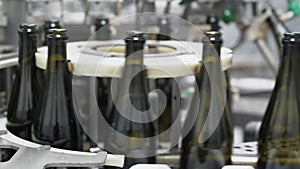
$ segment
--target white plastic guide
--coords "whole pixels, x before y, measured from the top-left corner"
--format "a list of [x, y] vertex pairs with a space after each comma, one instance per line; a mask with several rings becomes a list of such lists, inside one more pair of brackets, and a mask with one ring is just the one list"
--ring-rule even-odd
[[[111, 41], [102, 41], [72, 42], [67, 44], [67, 58], [74, 66], [74, 75], [78, 75], [98, 77], [120, 77], [125, 60], [124, 55], [124, 51], [125, 49], [123, 40], [113, 40]], [[192, 75], [199, 71], [200, 62], [202, 57], [195, 54], [195, 49], [199, 55], [202, 55], [202, 50], [203, 46], [202, 43], [198, 43], [185, 41], [152, 41], [150, 40], [146, 42], [145, 51], [152, 50], [149, 48], [157, 48], [163, 52], [153, 53], [145, 53], [144, 63], [147, 69], [148, 78], [158, 78], [175, 77]], [[36, 54], [36, 65], [40, 68], [45, 69], [47, 64], [47, 57], [48, 51], [47, 47], [41, 47]], [[223, 47], [221, 50], [221, 59], [222, 69], [225, 70], [231, 66], [233, 54], [231, 50]]]

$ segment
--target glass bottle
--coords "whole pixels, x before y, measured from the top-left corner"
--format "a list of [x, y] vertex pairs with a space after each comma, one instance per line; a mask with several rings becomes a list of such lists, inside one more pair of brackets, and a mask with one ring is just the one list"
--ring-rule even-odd
[[300, 74], [298, 64], [300, 60], [299, 54], [300, 50], [300, 33], [285, 33], [283, 40], [282, 39], [283, 48], [280, 68], [277, 76], [275, 88], [274, 89], [270, 101], [263, 119], [262, 125], [259, 134], [258, 146], [259, 152], [259, 159], [257, 165], [257, 169], [295, 169], [300, 168], [300, 123], [299, 98], [300, 94], [298, 88], [300, 81]]
[[[97, 100], [99, 108], [103, 116], [104, 116], [106, 120], [109, 118], [109, 114], [111, 110], [112, 105], [111, 96], [111, 91], [110, 93], [111, 87], [111, 79], [113, 78], [107, 77], [97, 77]], [[96, 40], [110, 40], [111, 38], [111, 33], [109, 25], [109, 19], [107, 18], [97, 18], [95, 22], [96, 36]]]
[[12, 90], [11, 96], [8, 104], [7, 115], [7, 129], [15, 135], [19, 137], [27, 140], [31, 140], [31, 132], [32, 120], [33, 112], [36, 106], [37, 98], [37, 80], [35, 62], [35, 53], [37, 50], [37, 36], [38, 32], [35, 24], [28, 24], [27, 23], [20, 25], [19, 32], [19, 65], [17, 70], [15, 79]]
[[68, 38], [65, 29], [51, 29], [51, 33], [47, 36], [48, 40], [48, 57], [44, 89], [40, 97], [35, 113], [33, 124], [33, 141], [42, 144], [50, 145], [56, 148], [60, 148], [72, 150], [82, 150], [82, 144], [79, 126], [73, 106], [71, 78], [71, 72], [69, 72], [67, 64], [66, 42]]
[[[122, 78], [118, 81], [117, 96], [110, 116], [109, 123], [112, 128], [107, 137], [105, 145], [106, 150], [112, 153], [122, 154], [126, 156], [124, 169], [128, 169], [131, 165], [142, 163], [142, 164], [155, 163], [155, 159], [154, 155], [156, 147], [154, 139], [150, 138], [156, 134], [153, 122], [151, 121], [152, 113], [151, 111], [146, 111], [150, 108], [148, 92], [149, 92], [146, 76], [146, 72], [142, 70], [144, 69], [143, 60], [143, 55], [145, 39], [142, 33], [136, 32], [131, 32], [125, 40], [126, 44], [126, 60]], [[104, 167], [111, 169], [112, 167]]]
[[[207, 32], [202, 40], [203, 44], [203, 62], [205, 62], [205, 66], [201, 65], [200, 72], [196, 76], [196, 83], [197, 85], [195, 94], [192, 101], [190, 110], [184, 125], [183, 132], [187, 132], [187, 136], [182, 140], [182, 149], [180, 165], [180, 169], [219, 169], [226, 165], [231, 165], [231, 151], [233, 135], [230, 113], [226, 101], [223, 107], [216, 108], [217, 105], [210, 105], [213, 97], [211, 88], [219, 85], [209, 83], [213, 77], [216, 83], [222, 84], [221, 80], [225, 81], [225, 76], [223, 79], [221, 75], [222, 72], [219, 60], [221, 43], [222, 45], [221, 33], [217, 32]], [[213, 99], [218, 99], [222, 102], [219, 95], [227, 90], [218, 87], [216, 89], [218, 97]], [[214, 114], [209, 114], [210, 107], [215, 107], [211, 113]], [[223, 86], [227, 86], [225, 82]], [[226, 99], [226, 95], [224, 92], [224, 96]], [[190, 131], [189, 127], [192, 124]]]
[[[172, 94], [173, 86], [175, 82], [172, 78], [160, 78], [155, 80], [155, 84], [156, 88], [162, 90], [164, 94], [165, 94], [167, 99], [166, 106], [164, 111], [158, 119], [158, 133], [161, 133], [165, 131], [171, 127], [172, 123]], [[160, 41], [164, 41], [171, 40], [171, 35], [170, 37], [171, 31], [171, 24], [169, 19], [167, 18], [159, 18], [157, 22], [159, 28], [159, 32], [157, 35], [157, 40]], [[160, 138], [160, 140], [165, 142], [168, 141], [170, 136], [166, 136], [169, 138]]]

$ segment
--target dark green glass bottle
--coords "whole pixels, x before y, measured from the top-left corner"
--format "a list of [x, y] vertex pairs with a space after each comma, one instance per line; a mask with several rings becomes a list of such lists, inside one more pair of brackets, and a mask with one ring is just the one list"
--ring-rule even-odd
[[16, 74], [15, 80], [13, 86], [12, 91], [8, 105], [7, 113], [7, 118], [8, 120], [7, 125], [7, 129], [14, 134], [19, 137], [27, 140], [31, 140], [31, 132], [32, 120], [33, 112], [36, 106], [37, 96], [37, 80], [35, 62], [35, 53], [37, 49], [37, 36], [38, 32], [35, 24], [21, 24], [19, 30], [19, 65]]
[[[166, 106], [164, 111], [158, 119], [158, 133], [162, 133], [163, 132], [170, 128], [172, 124], [172, 95], [173, 85], [175, 81], [171, 78], [160, 78], [155, 80], [155, 85], [156, 89], [158, 89], [162, 90], [164, 94], [165, 94], [167, 99]], [[164, 41], [171, 40], [171, 35], [170, 37], [171, 32], [171, 28], [170, 21], [168, 18], [159, 18], [157, 22], [157, 24], [159, 28], [159, 32], [157, 35], [157, 40], [160, 41]], [[160, 138], [161, 141], [169, 141], [170, 137], [171, 136], [166, 136], [169, 138]]]
[[44, 24], [44, 34], [43, 45], [47, 45], [47, 35], [48, 35], [50, 30], [56, 28], [62, 28], [60, 24], [59, 20], [53, 19], [51, 20], [46, 20]]
[[[222, 82], [219, 80], [226, 80], [221, 78], [221, 66], [219, 61], [220, 49], [222, 44], [221, 33], [217, 32], [207, 32], [205, 38], [203, 38], [203, 60], [205, 63], [205, 67], [201, 66], [200, 72], [196, 76], [196, 81], [198, 88], [196, 87], [197, 92], [199, 89], [199, 96], [196, 92], [192, 101], [190, 110], [184, 125], [183, 132], [189, 132], [182, 142], [182, 149], [180, 167], [182, 169], [219, 169], [226, 165], [231, 164], [231, 151], [233, 135], [230, 114], [226, 102], [224, 109], [214, 109], [213, 113], [213, 118], [208, 118], [209, 114], [209, 110], [211, 106], [211, 101], [212, 97], [211, 90], [212, 85], [210, 82], [211, 78], [215, 78], [215, 82]], [[205, 130], [210, 128], [214, 128], [214, 125], [216, 129], [212, 131]], [[191, 124], [193, 125], [190, 131], [188, 129]], [[217, 117], [221, 118], [220, 121], [216, 120]], [[220, 99], [219, 97], [214, 99]]]
[[48, 36], [48, 57], [44, 89], [39, 98], [39, 101], [35, 113], [33, 124], [33, 141], [42, 144], [50, 145], [54, 147], [72, 150], [82, 150], [82, 144], [79, 126], [74, 109], [73, 104], [71, 78], [71, 74], [68, 70], [66, 56], [66, 42], [68, 38], [65, 29], [52, 29], [50, 34]]
[[[232, 98], [231, 89], [230, 78], [230, 74], [228, 70], [225, 71], [226, 85], [226, 94], [229, 111], [232, 112]], [[213, 15], [207, 17], [206, 23], [210, 25], [211, 29], [211, 31], [219, 31], [221, 27], [219, 25], [219, 18], [217, 16]]]
[[[153, 157], [156, 147], [155, 140], [150, 138], [156, 134], [153, 122], [151, 120], [152, 112], [146, 112], [149, 108], [148, 86], [146, 76], [146, 72], [142, 71], [144, 67], [143, 62], [143, 54], [145, 39], [142, 33], [135, 32], [131, 32], [125, 40], [126, 44], [126, 56], [125, 67], [122, 78], [118, 81], [117, 96], [110, 117], [109, 122], [112, 128], [107, 137], [105, 145], [106, 150], [112, 153], [122, 154], [126, 156], [124, 169], [128, 169], [131, 165], [142, 163], [142, 164], [155, 163], [155, 157]], [[105, 167], [109, 169], [113, 167]]]
[[[112, 105], [111, 92], [110, 93], [111, 87], [111, 82], [112, 78], [108, 77], [98, 77], [97, 80], [97, 100], [99, 108], [102, 114], [106, 120], [108, 120]], [[109, 19], [107, 18], [97, 18], [95, 22], [96, 36], [96, 40], [110, 40], [111, 38], [111, 32], [109, 26]]]
[[95, 30], [97, 31], [96, 34], [96, 39], [99, 40], [110, 40], [111, 38], [111, 30], [109, 26], [109, 19], [107, 18], [97, 18], [95, 21]]
[[159, 18], [157, 22], [157, 24], [159, 28], [159, 34], [157, 34], [157, 40], [171, 40], [171, 36], [170, 35], [172, 30], [171, 29], [170, 20], [167, 18]]
[[299, 55], [300, 51], [300, 33], [286, 33], [282, 41], [283, 45], [283, 48], [280, 68], [276, 80], [276, 84], [263, 120], [259, 135], [258, 145], [259, 151], [259, 159], [257, 165], [257, 169], [296, 169], [300, 168], [300, 113], [299, 109], [300, 101], [299, 99], [300, 93], [298, 89], [300, 82], [300, 71], [299, 67], [300, 57]]
[[[20, 25], [18, 33], [19, 33], [19, 64], [17, 68], [16, 74], [7, 110], [7, 128], [10, 132], [19, 137], [29, 141], [33, 138], [31, 136], [32, 118], [33, 112], [36, 106], [37, 98], [37, 92], [38, 82], [36, 69], [35, 64], [35, 53], [37, 49], [37, 36], [38, 32], [35, 24], [24, 23]], [[2, 149], [0, 152], [0, 161], [3, 162], [8, 161], [13, 155], [17, 151], [10, 149]]]
[[211, 29], [211, 31], [219, 31], [220, 27], [219, 24], [219, 20], [218, 16], [214, 15], [209, 15], [208, 17], [207, 15], [206, 24], [210, 25]]

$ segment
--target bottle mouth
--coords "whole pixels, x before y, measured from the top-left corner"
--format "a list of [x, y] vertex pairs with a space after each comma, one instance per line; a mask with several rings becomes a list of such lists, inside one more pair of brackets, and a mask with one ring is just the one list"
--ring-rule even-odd
[[53, 20], [46, 20], [44, 25], [50, 27], [54, 24], [55, 25], [59, 25], [59, 20], [55, 19], [51, 19]]
[[289, 33], [284, 33], [284, 38], [282, 39], [282, 43], [298, 44], [300, 45], [300, 32], [287, 32]]
[[208, 31], [210, 32], [207, 32], [204, 34], [204, 38], [202, 40], [203, 43], [209, 43], [218, 44], [222, 44], [223, 42], [222, 38], [222, 34], [221, 32], [213, 31]]
[[27, 23], [21, 23], [23, 24], [19, 25], [19, 29], [18, 31], [19, 33], [34, 34], [38, 33], [38, 31], [36, 25], [37, 24]]
[[141, 43], [145, 43], [146, 39], [145, 37], [145, 33], [144, 32], [136, 31], [135, 30], [133, 31], [127, 32], [127, 37], [125, 38], [125, 42], [128, 43], [136, 43], [140, 42]]
[[49, 35], [48, 33], [47, 38], [54, 39], [68, 40], [69, 39], [67, 34], [67, 30], [63, 28], [53, 28], [55, 29], [50, 29], [49, 31]]

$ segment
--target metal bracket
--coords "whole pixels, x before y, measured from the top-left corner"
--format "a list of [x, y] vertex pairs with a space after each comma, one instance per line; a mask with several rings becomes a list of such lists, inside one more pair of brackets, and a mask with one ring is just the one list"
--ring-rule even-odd
[[115, 161], [114, 165], [110, 162], [110, 165], [122, 167], [124, 160], [124, 156], [114, 155], [107, 156], [107, 152], [102, 151], [97, 153], [81, 152], [59, 149], [53, 148], [48, 145], [41, 145], [24, 140], [17, 137], [10, 133], [6, 128], [6, 118], [0, 118], [0, 148], [9, 148], [17, 150], [17, 151], [14, 155], [9, 161], [0, 163], [0, 169], [22, 169], [20, 168], [41, 169], [47, 167], [100, 167], [105, 165], [109, 161]]

